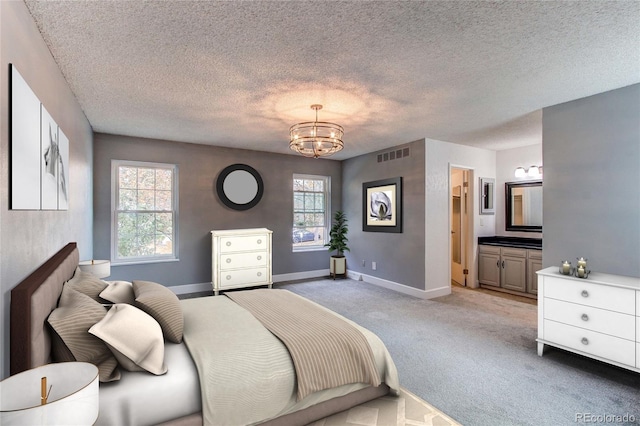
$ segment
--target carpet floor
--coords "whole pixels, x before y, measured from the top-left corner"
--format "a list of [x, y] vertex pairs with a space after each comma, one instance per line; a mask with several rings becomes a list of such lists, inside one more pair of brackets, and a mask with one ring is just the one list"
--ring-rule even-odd
[[451, 295], [430, 300], [419, 299], [363, 282], [348, 279], [335, 281], [322, 279], [278, 284], [275, 288], [285, 288], [331, 309], [373, 331], [385, 342], [398, 368], [401, 385], [460, 423], [468, 426], [531, 425], [573, 425], [577, 423], [640, 424], [640, 374], [557, 349], [548, 349], [543, 358], [536, 355], [537, 306], [465, 288], [454, 288]]

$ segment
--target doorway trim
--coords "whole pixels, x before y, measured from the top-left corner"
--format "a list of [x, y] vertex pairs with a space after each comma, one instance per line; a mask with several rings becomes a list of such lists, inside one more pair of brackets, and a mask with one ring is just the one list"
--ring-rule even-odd
[[[475, 258], [474, 251], [475, 245], [474, 243], [477, 238], [474, 224], [477, 206], [475, 194], [475, 168], [468, 166], [449, 162], [448, 172], [448, 231], [450, 236], [453, 229], [452, 216], [452, 198], [453, 194], [452, 187], [452, 173], [453, 169], [460, 169], [468, 172], [467, 205], [467, 219], [466, 228], [468, 231], [464, 237], [463, 246], [463, 255], [466, 260], [466, 268], [468, 271], [466, 278], [466, 286], [472, 288], [477, 287]], [[452, 256], [452, 250], [453, 250], [451, 238], [449, 236], [448, 241], [449, 264], [448, 267], [448, 284], [451, 288], [452, 276], [451, 270]]]

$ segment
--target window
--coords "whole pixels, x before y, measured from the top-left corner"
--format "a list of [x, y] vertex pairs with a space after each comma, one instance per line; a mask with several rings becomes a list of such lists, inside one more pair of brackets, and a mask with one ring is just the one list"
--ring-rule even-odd
[[142, 263], [177, 259], [177, 185], [177, 165], [123, 161], [112, 161], [112, 168], [112, 263]]
[[330, 195], [330, 178], [324, 176], [302, 175], [293, 175], [293, 213], [292, 246], [294, 251], [325, 249], [324, 245], [327, 241], [329, 220], [328, 216]]

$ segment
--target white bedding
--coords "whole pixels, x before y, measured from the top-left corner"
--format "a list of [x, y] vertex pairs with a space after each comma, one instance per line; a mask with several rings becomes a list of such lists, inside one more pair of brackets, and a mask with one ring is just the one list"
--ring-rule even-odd
[[121, 381], [108, 383], [100, 383], [100, 410], [96, 425], [115, 426], [135, 426], [152, 425], [196, 413], [201, 411], [201, 402], [199, 380], [195, 366], [184, 343], [180, 344], [165, 342], [165, 362], [168, 367], [168, 373], [158, 376], [145, 372], [134, 372], [122, 371]]

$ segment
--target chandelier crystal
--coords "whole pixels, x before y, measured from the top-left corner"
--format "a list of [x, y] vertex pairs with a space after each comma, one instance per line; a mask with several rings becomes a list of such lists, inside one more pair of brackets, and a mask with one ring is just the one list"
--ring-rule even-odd
[[329, 156], [343, 149], [344, 145], [342, 139], [344, 132], [343, 127], [334, 123], [318, 121], [318, 110], [322, 109], [322, 105], [314, 104], [310, 108], [316, 111], [316, 120], [313, 122], [304, 122], [293, 125], [290, 129], [290, 141], [289, 148], [306, 157], [311, 157], [315, 158]]

